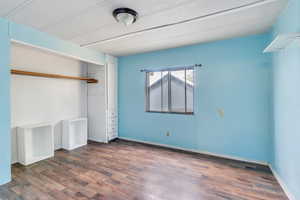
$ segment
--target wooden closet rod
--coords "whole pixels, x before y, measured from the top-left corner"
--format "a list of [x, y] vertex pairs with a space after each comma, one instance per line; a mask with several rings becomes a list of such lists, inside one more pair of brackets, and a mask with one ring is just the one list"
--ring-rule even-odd
[[30, 76], [43, 77], [50, 78], [65, 79], [69, 79], [78, 80], [87, 81], [87, 83], [98, 83], [98, 80], [90, 78], [83, 77], [65, 76], [66, 75], [52, 74], [45, 73], [33, 72], [25, 71], [12, 69], [11, 72], [11, 74], [22, 75]]

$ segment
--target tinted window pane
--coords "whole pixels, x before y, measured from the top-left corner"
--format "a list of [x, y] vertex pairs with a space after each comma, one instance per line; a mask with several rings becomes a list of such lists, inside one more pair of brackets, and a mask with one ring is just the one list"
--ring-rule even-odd
[[148, 73], [149, 93], [149, 99], [150, 107], [149, 105], [150, 111], [161, 111], [162, 99], [161, 92], [162, 94], [161, 85], [161, 77], [162, 73], [160, 72], [150, 72]]
[[193, 94], [194, 92], [194, 70], [186, 70], [186, 75], [187, 91], [187, 112], [193, 112], [194, 102]]
[[174, 112], [185, 112], [185, 70], [180, 70], [176, 71], [171, 71], [170, 84], [171, 82], [171, 111]]

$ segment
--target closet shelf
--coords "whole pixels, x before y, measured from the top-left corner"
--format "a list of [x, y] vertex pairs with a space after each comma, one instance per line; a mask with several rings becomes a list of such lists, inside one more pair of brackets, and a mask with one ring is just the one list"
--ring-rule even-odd
[[90, 78], [84, 77], [66, 76], [67, 75], [51, 74], [45, 73], [33, 72], [18, 70], [12, 69], [11, 72], [11, 74], [22, 75], [31, 76], [42, 77], [49, 78], [66, 79], [79, 80], [83, 81], [87, 81], [87, 83], [98, 83], [98, 80]]

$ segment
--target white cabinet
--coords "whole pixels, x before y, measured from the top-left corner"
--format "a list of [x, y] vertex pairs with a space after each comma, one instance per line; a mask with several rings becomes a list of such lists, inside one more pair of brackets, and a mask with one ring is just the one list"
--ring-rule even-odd
[[62, 148], [68, 150], [72, 150], [79, 147], [83, 146], [87, 144], [87, 118], [75, 118], [77, 119], [65, 120], [63, 122], [62, 141]]
[[54, 143], [53, 128], [53, 124], [40, 124], [18, 127], [17, 128], [17, 132], [18, 154], [18, 162], [24, 165], [28, 165], [54, 156]]
[[98, 84], [89, 84], [88, 87], [88, 136], [89, 140], [100, 142], [107, 142], [118, 137], [118, 123], [117, 100], [117, 58], [110, 56], [106, 56], [106, 65], [102, 66], [91, 64], [89, 64], [88, 69], [88, 76], [96, 79], [99, 81]]

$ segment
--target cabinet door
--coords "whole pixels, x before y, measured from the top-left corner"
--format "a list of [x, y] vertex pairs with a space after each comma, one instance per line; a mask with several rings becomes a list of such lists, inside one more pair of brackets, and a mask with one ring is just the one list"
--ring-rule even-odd
[[100, 142], [106, 142], [108, 141], [106, 129], [106, 123], [107, 125], [106, 116], [107, 95], [106, 92], [106, 67], [102, 66], [89, 64], [88, 71], [88, 77], [94, 78], [98, 80], [98, 84], [88, 84], [88, 136], [89, 140]]

